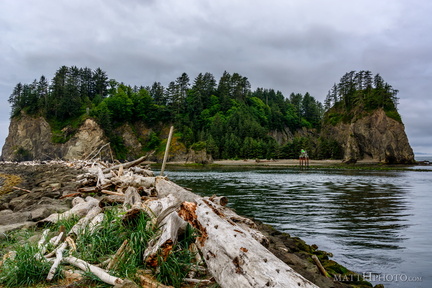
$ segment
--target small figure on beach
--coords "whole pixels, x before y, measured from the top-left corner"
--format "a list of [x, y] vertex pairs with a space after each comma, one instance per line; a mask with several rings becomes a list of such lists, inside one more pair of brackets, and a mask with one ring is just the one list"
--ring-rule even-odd
[[309, 158], [307, 153], [306, 150], [302, 149], [301, 148], [301, 153], [299, 157], [299, 164], [300, 166], [304, 166], [308, 167], [309, 165]]

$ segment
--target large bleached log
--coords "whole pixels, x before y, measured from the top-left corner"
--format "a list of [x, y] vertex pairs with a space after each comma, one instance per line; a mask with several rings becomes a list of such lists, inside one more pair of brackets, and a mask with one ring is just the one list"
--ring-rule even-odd
[[191, 202], [195, 202], [196, 198], [197, 199], [201, 197], [197, 195], [172, 182], [168, 180], [167, 180], [163, 177], [157, 176], [159, 177], [156, 177], [155, 185], [158, 197], [162, 198], [167, 196], [171, 194], [179, 200], [179, 206], [182, 202], [186, 201]]
[[68, 257], [63, 258], [64, 261], [74, 266], [79, 268], [84, 271], [89, 271], [98, 277], [104, 282], [111, 285], [114, 285], [123, 283], [123, 279], [110, 275], [103, 269], [90, 264], [82, 260], [75, 257], [70, 256]]
[[147, 177], [153, 177], [155, 176], [153, 171], [146, 169], [145, 169], [138, 167], [132, 167], [129, 169], [135, 173], [140, 174]]
[[157, 254], [160, 248], [163, 259], [169, 254], [173, 247], [177, 242], [178, 236], [182, 234], [188, 223], [178, 216], [176, 211], [180, 204], [179, 199], [171, 194], [164, 198], [145, 202], [142, 208], [153, 218], [152, 222], [154, 226], [160, 228], [159, 233], [150, 241], [149, 245], [145, 251], [143, 257], [148, 265], [154, 267], [158, 265]]
[[177, 242], [178, 236], [184, 233], [184, 232], [188, 223], [178, 216], [177, 212], [174, 211], [162, 221], [160, 231], [160, 235], [153, 240], [157, 241], [151, 241], [148, 247], [145, 251], [143, 257], [148, 265], [155, 268], [158, 264], [158, 259], [157, 259], [159, 248], [160, 250], [160, 256], [165, 260]]
[[137, 188], [140, 187], [149, 188], [154, 186], [155, 184], [155, 177], [147, 177], [140, 175], [129, 173], [127, 173], [121, 176], [111, 178], [111, 183], [119, 187], [125, 187], [132, 186]]
[[144, 205], [143, 206], [144, 210], [152, 217], [155, 218], [154, 224], [157, 225], [162, 222], [163, 219], [171, 213], [175, 211], [177, 207], [179, 207], [181, 203], [179, 199], [174, 196], [174, 195], [171, 194], [166, 197], [159, 199], [150, 201], [146, 201]]
[[249, 232], [232, 222], [227, 221], [210, 202], [204, 199], [197, 199], [197, 204], [193, 203], [183, 203], [179, 212], [180, 216], [200, 231], [201, 235], [198, 239], [198, 247], [203, 255], [205, 261], [209, 270], [221, 287], [287, 287], [316, 288], [317, 286], [304, 278], [290, 267], [267, 250], [266, 248], [253, 238]]

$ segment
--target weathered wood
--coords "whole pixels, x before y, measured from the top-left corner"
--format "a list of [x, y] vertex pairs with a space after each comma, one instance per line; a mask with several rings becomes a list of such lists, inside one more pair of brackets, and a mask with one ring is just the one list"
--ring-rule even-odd
[[102, 193], [110, 195], [123, 197], [126, 195], [123, 193], [115, 192], [107, 190], [101, 190], [101, 194]]
[[131, 186], [127, 188], [125, 192], [125, 200], [123, 204], [123, 205], [125, 209], [132, 208], [132, 209], [137, 208], [141, 208], [142, 200], [141, 202], [141, 197], [138, 193], [136, 188]]
[[186, 278], [182, 280], [185, 282], [195, 284], [203, 284], [208, 285], [215, 282], [210, 279], [196, 279]]
[[174, 126], [171, 126], [170, 129], [166, 145], [166, 147], [165, 151], [162, 165], [160, 173], [160, 176], [163, 176], [166, 164], [168, 158], [169, 150], [171, 143], [172, 136], [174, 128]]
[[132, 186], [137, 188], [141, 187], [148, 188], [155, 186], [155, 177], [147, 177], [140, 175], [129, 173], [125, 173], [124, 175], [117, 177], [115, 177], [111, 178], [111, 183], [119, 187], [125, 187]]
[[90, 232], [93, 232], [96, 227], [103, 221], [104, 217], [104, 213], [99, 213], [91, 220], [87, 227]]
[[221, 206], [226, 206], [228, 203], [229, 202], [227, 197], [223, 196], [216, 196], [214, 195], [210, 197], [204, 197], [204, 198], [209, 200]]
[[74, 192], [76, 193], [72, 193], [61, 196], [59, 199], [62, 199], [72, 197], [82, 196], [82, 193], [78, 192]]
[[103, 183], [102, 182], [105, 178], [104, 174], [100, 166], [98, 166], [96, 167], [97, 171], [97, 182], [96, 186], [99, 186]]
[[127, 169], [131, 167], [136, 166], [143, 162], [155, 152], [153, 151], [146, 155], [139, 158], [135, 160], [130, 162], [117, 165], [107, 168], [103, 170], [103, 173], [107, 173], [111, 171], [112, 170], [116, 170], [121, 166], [123, 166], [124, 169]]
[[50, 243], [55, 247], [57, 247], [59, 244], [64, 234], [64, 232], [60, 232], [60, 234], [54, 237], [50, 240]]
[[113, 206], [121, 204], [125, 203], [124, 202], [125, 198], [124, 194], [120, 195], [112, 195], [104, 196], [104, 197], [100, 199], [99, 206], [100, 207], [102, 208], [106, 206]]
[[66, 248], [67, 246], [67, 242], [65, 242], [60, 245], [56, 252], [56, 258], [53, 264], [50, 269], [46, 279], [47, 281], [51, 281], [53, 278], [57, 269], [63, 258], [63, 252]]
[[42, 225], [46, 223], [56, 223], [60, 220], [64, 219], [68, 219], [73, 216], [83, 217], [94, 207], [98, 205], [99, 202], [100, 201], [92, 197], [88, 196], [86, 199], [86, 201], [78, 203], [69, 210], [65, 212], [60, 214], [56, 213], [52, 214], [46, 218], [38, 222], [38, 225]]
[[178, 240], [178, 236], [183, 234], [188, 223], [178, 216], [177, 212], [174, 211], [161, 222], [160, 233], [157, 238], [150, 242], [148, 248], [144, 251], [143, 257], [148, 265], [155, 268], [158, 264], [158, 255], [165, 259], [169, 254]]
[[138, 278], [139, 276], [141, 286], [147, 288], [175, 288], [172, 286], [167, 286], [145, 275], [138, 275]]
[[269, 251], [252, 237], [250, 233], [234, 223], [228, 221], [219, 215], [210, 202], [203, 199], [197, 199], [197, 204], [193, 203], [183, 203], [179, 212], [180, 216], [200, 231], [201, 235], [198, 239], [198, 246], [211, 273], [221, 287], [315, 287], [317, 286], [304, 278]]
[[77, 189], [78, 192], [83, 193], [95, 193], [100, 191], [100, 189], [96, 186], [92, 186], [94, 187], [82, 187]]
[[32, 193], [32, 191], [27, 189], [22, 188], [14, 186], [13, 185], [12, 189], [23, 191], [28, 193]]
[[263, 246], [268, 247], [270, 243], [266, 236], [261, 233], [255, 223], [251, 219], [240, 216], [233, 211], [233, 210], [226, 207], [222, 207], [214, 203], [209, 203], [215, 210], [217, 210], [219, 215], [223, 215], [227, 221], [241, 227], [245, 230], [249, 232], [252, 237], [263, 245]]
[[109, 262], [106, 268], [108, 269], [106, 270], [111, 270], [112, 268], [116, 266], [119, 260], [122, 256], [128, 244], [128, 240], [126, 238], [122, 244], [113, 257]]
[[50, 229], [45, 229], [42, 233], [41, 238], [38, 242], [37, 246], [38, 248], [38, 252], [35, 256], [38, 260], [42, 259], [47, 249], [48, 245], [48, 243], [45, 243], [47, 239], [48, 235], [48, 234], [50, 231]]
[[67, 236], [65, 239], [65, 242], [67, 242], [69, 247], [70, 252], [76, 251], [77, 249], [77, 247], [74, 241], [71, 237]]
[[201, 197], [193, 193], [174, 183], [168, 180], [164, 177], [157, 176], [155, 181], [155, 185], [158, 197], [162, 198], [167, 196], [171, 194], [179, 200], [179, 206], [182, 202], [186, 201], [191, 202], [195, 202], [196, 199], [201, 198]]
[[80, 231], [84, 231], [85, 227], [89, 224], [91, 220], [103, 211], [103, 209], [99, 206], [94, 206], [87, 214], [87, 215], [79, 220], [71, 229], [68, 234], [69, 235], [75, 234], [76, 236]]
[[74, 266], [79, 268], [84, 271], [89, 271], [95, 275], [102, 281], [107, 284], [114, 285], [123, 283], [123, 279], [108, 274], [104, 269], [97, 267], [86, 262], [85, 261], [72, 256], [67, 257], [63, 258], [64, 261]]
[[323, 267], [321, 263], [316, 255], [312, 255], [312, 258], [317, 266], [322, 275], [326, 276], [327, 277], [329, 276], [327, 272], [324, 267]]
[[80, 197], [76, 197], [72, 199], [72, 203], [71, 203], [73, 207], [81, 203], [85, 203], [86, 202], [84, 198]]
[[147, 177], [153, 177], [155, 176], [153, 171], [149, 170], [150, 169], [145, 169], [138, 167], [132, 167], [128, 170], [130, 170], [137, 174], [140, 174]]

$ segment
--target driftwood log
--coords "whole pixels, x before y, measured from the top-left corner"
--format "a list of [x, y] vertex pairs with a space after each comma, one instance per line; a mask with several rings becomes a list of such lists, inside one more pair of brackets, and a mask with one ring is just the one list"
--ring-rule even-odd
[[103, 269], [90, 264], [82, 260], [72, 256], [70, 256], [68, 257], [63, 258], [63, 261], [72, 265], [79, 268], [84, 271], [88, 271], [92, 273], [98, 277], [104, 282], [108, 284], [114, 285], [123, 283], [123, 279], [110, 275]]
[[96, 199], [92, 197], [88, 196], [85, 200], [79, 197], [75, 198], [73, 202], [74, 203], [78, 202], [78, 204], [74, 205], [71, 209], [63, 213], [59, 214], [55, 213], [42, 220], [39, 221], [38, 224], [39, 225], [47, 223], [56, 223], [60, 220], [65, 219], [67, 219], [74, 216], [81, 217], [79, 218], [86, 216], [87, 214], [91, 209], [99, 204], [99, 200]]
[[[223, 207], [213, 202], [209, 199], [205, 199], [165, 179], [157, 177], [156, 188], [159, 196], [170, 197], [176, 199], [166, 209], [177, 207], [178, 215], [199, 231], [200, 235], [197, 240], [197, 245], [211, 273], [221, 287], [318, 287], [303, 277], [265, 248], [261, 243], [265, 243], [264, 236], [257, 237], [258, 231], [255, 235], [250, 231], [253, 229], [246, 219], [237, 215], [232, 211], [223, 213]], [[164, 214], [162, 210], [159, 215]], [[165, 248], [162, 244], [161, 249]]]
[[[202, 197], [170, 181], [166, 177], [160, 176], [155, 177], [145, 169], [132, 167], [144, 161], [145, 156], [135, 161], [107, 168], [92, 165], [91, 172], [79, 177], [81, 184], [91, 183], [92, 187], [80, 187], [79, 193], [92, 192], [111, 195], [102, 197], [101, 201], [91, 197], [77, 197], [72, 200], [73, 207], [69, 211], [59, 214], [54, 214], [40, 221], [40, 223], [55, 223], [59, 220], [77, 216], [82, 219], [70, 230], [68, 236], [60, 246], [59, 241], [63, 241], [64, 236], [57, 236], [57, 246], [48, 256], [57, 255], [47, 280], [52, 278], [60, 262], [65, 262], [94, 274], [106, 283], [113, 285], [124, 283], [122, 279], [109, 275], [106, 270], [71, 256], [63, 257], [63, 252], [68, 246], [70, 252], [76, 248], [72, 238], [85, 229], [91, 232], [104, 218], [104, 206], [121, 205], [122, 220], [126, 223], [141, 213], [147, 213], [152, 219], [149, 224], [158, 229], [158, 233], [151, 240], [143, 254], [143, 259], [149, 266], [157, 267], [159, 259], [164, 259], [169, 255], [189, 223], [199, 233], [194, 246], [196, 257], [194, 265], [199, 267], [199, 263], [205, 262], [208, 271], [222, 288], [241, 287], [292, 287], [309, 288], [317, 286], [304, 278], [266, 249], [269, 243], [268, 239], [259, 231], [252, 220], [238, 215], [232, 210], [226, 207], [228, 201], [226, 197]], [[119, 259], [130, 253], [130, 248], [126, 240], [105, 265], [110, 269], [116, 266]], [[46, 257], [46, 231], [39, 243], [40, 257]], [[209, 280], [195, 280], [192, 272], [186, 282], [200, 284], [208, 284]], [[140, 281], [153, 285], [152, 280], [143, 276]]]

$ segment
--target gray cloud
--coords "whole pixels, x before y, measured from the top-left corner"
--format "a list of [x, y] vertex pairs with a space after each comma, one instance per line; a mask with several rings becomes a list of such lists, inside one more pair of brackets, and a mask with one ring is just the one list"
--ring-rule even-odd
[[369, 70], [382, 75], [384, 79], [400, 91], [400, 109], [411, 144], [416, 152], [432, 152], [432, 133], [429, 123], [432, 123], [432, 102], [428, 103], [432, 72], [432, 39], [429, 35], [432, 30], [432, 2], [425, 0], [415, 1], [415, 5], [402, 0], [364, 1], [327, 0], [323, 1], [245, 1], [200, 1], [196, 0], [174, 1], [101, 1], [23, 1], [5, 0], [0, 2], [0, 47], [2, 54], [0, 63], [0, 146], [8, 133], [6, 125], [10, 112], [7, 99], [17, 82], [28, 83], [43, 75], [50, 78], [61, 65], [96, 68], [101, 67], [112, 78], [133, 85], [147, 85], [159, 80], [165, 85], [186, 71], [192, 79], [200, 72], [212, 72], [217, 79], [224, 71], [237, 72], [249, 78], [254, 88], [259, 87], [273, 88], [282, 91], [286, 97], [292, 92], [309, 93], [322, 101], [330, 88], [346, 72], [353, 70]]

